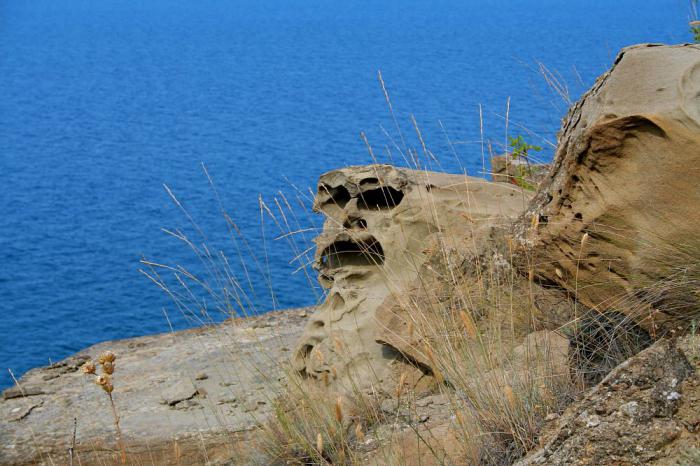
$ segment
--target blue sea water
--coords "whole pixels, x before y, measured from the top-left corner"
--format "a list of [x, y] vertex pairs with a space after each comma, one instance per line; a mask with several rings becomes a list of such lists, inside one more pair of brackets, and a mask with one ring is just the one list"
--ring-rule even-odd
[[[538, 72], [542, 62], [574, 101], [611, 63], [619, 47], [641, 42], [686, 42], [688, 7], [682, 0], [586, 0], [439, 1], [221, 0], [180, 1], [174, 0], [5, 0], [0, 3], [0, 383], [0, 389], [12, 383], [8, 369], [18, 376], [31, 367], [52, 362], [95, 342], [197, 325], [197, 320], [182, 314], [165, 294], [139, 272], [142, 257], [201, 271], [207, 268], [181, 243], [160, 230], [182, 228], [201, 239], [162, 187], [167, 183], [215, 246], [228, 247], [233, 271], [245, 277], [233, 244], [224, 240], [228, 231], [216, 196], [201, 168], [204, 163], [215, 182], [222, 203], [247, 241], [238, 246], [257, 255], [259, 267], [248, 258], [251, 303], [257, 310], [307, 305], [318, 299], [288, 247], [264, 209], [261, 216], [259, 196], [274, 208], [274, 196], [286, 192], [297, 220], [289, 229], [319, 226], [297, 200], [326, 169], [372, 161], [359, 133], [364, 132], [378, 159], [404, 164], [396, 147], [400, 139], [376, 75], [381, 69], [401, 130], [409, 144], [419, 146], [410, 115], [414, 116], [428, 145], [446, 170], [483, 174], [482, 143], [485, 137], [500, 152], [507, 131], [546, 147], [540, 157], [547, 159], [567, 105]], [[299, 236], [300, 248], [313, 233]], [[480, 104], [484, 129], [480, 130]]]

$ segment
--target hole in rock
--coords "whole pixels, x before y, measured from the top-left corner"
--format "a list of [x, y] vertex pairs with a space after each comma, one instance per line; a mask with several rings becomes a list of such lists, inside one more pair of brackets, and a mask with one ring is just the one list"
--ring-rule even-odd
[[360, 186], [364, 186], [370, 184], [379, 184], [379, 180], [376, 178], [366, 178], [364, 179], [359, 182]]
[[330, 196], [330, 200], [323, 203], [324, 206], [330, 203], [334, 203], [340, 207], [340, 208], [344, 208], [351, 198], [349, 191], [343, 186], [332, 187], [325, 184], [319, 185], [318, 194], [326, 194]]
[[367, 221], [361, 218], [349, 218], [344, 222], [343, 227], [347, 229], [366, 229], [367, 227]]
[[361, 193], [358, 200], [358, 208], [368, 210], [381, 210], [394, 208], [396, 206], [401, 202], [404, 196], [404, 193], [392, 187], [387, 186], [385, 187], [368, 190]]
[[314, 346], [310, 344], [306, 344], [301, 347], [298, 352], [300, 358], [304, 359], [308, 357]]
[[383, 264], [384, 260], [384, 253], [381, 245], [374, 237], [367, 240], [358, 242], [352, 241], [336, 241], [325, 249], [322, 255], [321, 262], [324, 267], [331, 268], [335, 268], [351, 266], [377, 266]]
[[580, 213], [576, 213], [574, 216], [574, 218], [578, 220], [582, 220], [582, 214]]

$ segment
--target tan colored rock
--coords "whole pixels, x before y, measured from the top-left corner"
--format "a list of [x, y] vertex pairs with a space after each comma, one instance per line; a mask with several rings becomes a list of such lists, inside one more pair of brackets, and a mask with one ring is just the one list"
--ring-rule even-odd
[[655, 330], [655, 324], [670, 317], [682, 317], [688, 321], [699, 314], [700, 298], [691, 291], [697, 288], [700, 257], [700, 108], [700, 45], [661, 46], [657, 45], [639, 45], [622, 50], [610, 71], [603, 75], [570, 111], [563, 124], [552, 170], [515, 229], [515, 238], [522, 249], [519, 266], [525, 272], [532, 267], [538, 280], [555, 284], [568, 290], [587, 306], [603, 310], [614, 309], [633, 316], [650, 330]]
[[491, 225], [516, 216], [528, 201], [528, 195], [517, 187], [492, 183], [476, 178], [395, 168], [387, 165], [371, 165], [360, 167], [351, 167], [327, 173], [320, 177], [315, 208], [326, 216], [323, 233], [317, 238], [316, 264], [322, 285], [328, 289], [327, 299], [311, 317], [305, 333], [297, 346], [294, 359], [295, 369], [310, 377], [328, 383], [336, 381], [345, 387], [379, 385], [396, 377], [399, 373], [416, 369], [404, 364], [394, 348], [376, 342], [378, 330], [375, 312], [388, 297], [405, 296], [407, 285], [416, 280], [423, 264], [432, 251], [426, 251], [427, 239], [436, 235], [458, 238], [468, 234], [470, 240], [459, 243], [478, 248]]
[[474, 349], [464, 349], [463, 353], [473, 356], [483, 351], [481, 340], [467, 337], [463, 315], [469, 316], [475, 332], [487, 336], [485, 340], [498, 347], [498, 353], [493, 353], [489, 364], [498, 366], [498, 359], [507, 356], [534, 329], [556, 329], [573, 319], [575, 306], [571, 299], [560, 290], [543, 287], [529, 281], [512, 268], [507, 250], [503, 250], [494, 232], [506, 227], [502, 224], [498, 227], [491, 225], [486, 231], [475, 229], [476, 237], [472, 238], [471, 233], [458, 240], [453, 238], [431, 243], [435, 251], [423, 265], [417, 280], [406, 286], [403, 294], [389, 296], [376, 311], [378, 327], [377, 341], [395, 349], [407, 358], [432, 371], [436, 363], [426, 353], [426, 346], [448, 353], [470, 344]]
[[561, 384], [569, 380], [570, 375], [569, 358], [569, 339], [560, 333], [548, 330], [541, 330], [530, 333], [526, 336], [522, 343], [513, 349], [506, 373], [509, 380], [523, 380], [527, 378], [538, 379], [555, 376]]

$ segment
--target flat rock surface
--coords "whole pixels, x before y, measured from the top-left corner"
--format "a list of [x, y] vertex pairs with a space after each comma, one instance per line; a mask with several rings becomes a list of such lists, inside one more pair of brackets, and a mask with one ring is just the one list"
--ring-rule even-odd
[[308, 310], [297, 309], [270, 313], [258, 317], [230, 320], [222, 324], [179, 332], [107, 342], [93, 346], [50, 366], [31, 370], [19, 380], [18, 385], [4, 392], [0, 401], [0, 464], [71, 464], [69, 449], [72, 445], [75, 425], [74, 464], [111, 464], [118, 456], [114, 421], [108, 395], [94, 381], [94, 376], [84, 374], [81, 368], [89, 359], [95, 360], [102, 351], [109, 350], [117, 354], [113, 376], [114, 400], [130, 464], [195, 464], [231, 462], [238, 453], [237, 445], [272, 411], [272, 403], [284, 381], [292, 346], [303, 330]]

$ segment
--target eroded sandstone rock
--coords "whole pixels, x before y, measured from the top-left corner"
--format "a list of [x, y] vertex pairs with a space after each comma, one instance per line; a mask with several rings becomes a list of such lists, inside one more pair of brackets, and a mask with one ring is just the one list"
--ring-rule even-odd
[[552, 170], [514, 231], [515, 240], [523, 247], [519, 265], [525, 274], [531, 269], [539, 281], [554, 284], [570, 291], [584, 304], [600, 310], [616, 310], [632, 316], [653, 333], [660, 322], [679, 317], [687, 322], [698, 316], [700, 298], [691, 291], [698, 286], [698, 264], [700, 257], [700, 187], [697, 181], [700, 174], [700, 45], [675, 46], [641, 45], [627, 48], [620, 53], [612, 69], [598, 79], [596, 83], [571, 110], [563, 122]]
[[407, 286], [416, 280], [426, 259], [436, 251], [427, 250], [429, 239], [439, 235], [445, 238], [462, 238], [469, 234], [469, 241], [459, 241], [471, 249], [480, 248], [492, 225], [514, 217], [522, 210], [529, 196], [518, 187], [492, 183], [477, 178], [396, 168], [385, 165], [359, 166], [328, 172], [320, 178], [315, 208], [326, 216], [323, 232], [317, 240], [316, 264], [322, 285], [328, 289], [327, 298], [311, 318], [294, 356], [295, 368], [307, 376], [329, 383], [336, 381], [343, 385], [365, 386], [380, 384], [398, 371], [410, 371], [412, 366], [404, 364], [395, 346], [377, 343], [378, 334], [385, 325], [392, 325], [381, 318], [379, 324], [375, 312], [389, 297], [399, 299], [407, 293]]

